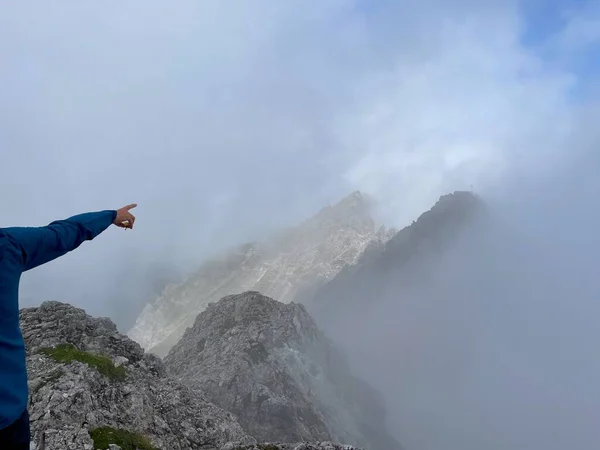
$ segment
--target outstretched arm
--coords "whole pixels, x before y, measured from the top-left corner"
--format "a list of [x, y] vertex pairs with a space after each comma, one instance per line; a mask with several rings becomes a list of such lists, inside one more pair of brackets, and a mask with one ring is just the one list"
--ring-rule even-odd
[[110, 210], [80, 214], [64, 220], [56, 221], [44, 227], [17, 227], [3, 229], [6, 233], [12, 236], [19, 244], [23, 253], [24, 265], [23, 270], [26, 271], [53, 260], [77, 248], [85, 241], [93, 239], [105, 230], [112, 224], [125, 228], [132, 228], [135, 218], [129, 211], [137, 205], [129, 205], [119, 210]]

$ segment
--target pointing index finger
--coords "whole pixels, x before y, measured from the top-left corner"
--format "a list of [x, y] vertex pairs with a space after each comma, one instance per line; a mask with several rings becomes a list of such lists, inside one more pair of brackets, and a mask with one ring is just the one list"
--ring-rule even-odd
[[137, 205], [136, 203], [132, 203], [134, 204], [130, 204], [125, 207], [125, 209], [129, 211], [130, 210], [138, 206]]

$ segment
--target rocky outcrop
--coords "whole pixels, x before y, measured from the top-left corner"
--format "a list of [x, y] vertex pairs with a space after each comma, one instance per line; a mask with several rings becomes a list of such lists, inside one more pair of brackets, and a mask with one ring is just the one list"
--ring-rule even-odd
[[145, 307], [128, 335], [148, 350], [162, 357], [180, 339], [187, 327], [192, 325], [197, 314], [203, 311], [210, 302], [216, 302], [222, 297], [251, 290], [257, 291], [288, 304], [300, 294], [309, 299], [308, 294], [331, 279], [346, 266], [355, 263], [361, 256], [366, 248], [386, 241], [394, 235], [395, 230], [377, 229], [369, 213], [371, 203], [359, 192], [355, 192], [335, 205], [324, 208], [316, 215], [298, 226], [285, 230], [266, 242], [248, 244], [202, 265], [198, 271], [182, 284], [168, 286], [160, 297]]
[[[259, 441], [302, 442], [333, 441], [356, 445], [374, 450], [393, 450], [401, 447], [385, 430], [385, 415], [380, 395], [365, 383], [352, 376], [345, 359], [323, 335], [302, 305], [294, 303], [286, 304], [276, 301], [257, 292], [247, 292], [242, 294], [229, 296], [209, 305], [196, 319], [194, 324], [165, 358], [166, 367], [177, 379], [191, 387], [205, 392], [209, 400], [236, 415], [243, 429]], [[331, 446], [281, 447], [282, 448], [346, 448]]]
[[30, 413], [33, 438], [37, 450], [95, 449], [92, 436], [103, 440], [102, 434], [121, 432], [148, 445], [145, 449], [185, 450], [192, 449], [219, 449], [229, 441], [245, 445], [257, 442], [244, 432], [233, 415], [212, 404], [198, 391], [194, 391], [167, 377], [163, 363], [155, 356], [144, 353], [139, 345], [120, 333], [109, 319], [88, 317], [83, 310], [58, 302], [45, 302], [40, 307], [23, 309], [21, 313], [21, 326], [26, 345], [30, 392]]
[[138, 344], [118, 332], [115, 325], [109, 319], [90, 317], [81, 309], [59, 302], [45, 302], [40, 307], [23, 309], [20, 315], [22, 332], [26, 343], [30, 394], [29, 410], [32, 430], [32, 449], [37, 450], [198, 450], [359, 450], [352, 447], [323, 442], [290, 444], [280, 443], [259, 443], [245, 432], [234, 415], [211, 403], [200, 390], [187, 387], [167, 375], [162, 361], [155, 356], [144, 352]]

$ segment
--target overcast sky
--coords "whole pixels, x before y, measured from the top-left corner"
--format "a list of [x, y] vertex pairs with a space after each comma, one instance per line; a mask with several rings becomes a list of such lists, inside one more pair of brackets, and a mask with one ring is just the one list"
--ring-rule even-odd
[[367, 299], [374, 305], [371, 315], [351, 312], [352, 307], [338, 309], [338, 316], [322, 322], [323, 328], [346, 350], [356, 371], [384, 394], [391, 426], [408, 450], [590, 449], [600, 446], [600, 430], [597, 425], [600, 414], [600, 359], [598, 355], [600, 303], [600, 281], [598, 275], [600, 248], [598, 199], [600, 195], [598, 131], [591, 131], [591, 121], [598, 117], [598, 109], [581, 116], [569, 157], [534, 178], [516, 172], [507, 185], [489, 192], [485, 204], [494, 219], [492, 224], [471, 226], [456, 246], [419, 264], [411, 261], [395, 282], [381, 287], [381, 277], [360, 280], [361, 292], [385, 292]]
[[[573, 262], [565, 273], [564, 295], [555, 297], [540, 333], [526, 334], [540, 306], [533, 302], [516, 323], [510, 319], [519, 306], [484, 315], [491, 328], [481, 349], [497, 348], [500, 363], [480, 353], [482, 373], [491, 376], [503, 368], [507, 389], [491, 396], [492, 383], [475, 377], [472, 391], [454, 391], [440, 404], [446, 385], [422, 356], [405, 378], [424, 382], [412, 391], [405, 386], [392, 412], [408, 450], [503, 448], [597, 448], [597, 345], [594, 270], [597, 266], [597, 201], [599, 197], [598, 78], [600, 71], [600, 7], [597, 1], [361, 0], [149, 1], [37, 2], [22, 0], [2, 3], [0, 19], [0, 226], [39, 225], [81, 212], [138, 203], [136, 228], [133, 232], [111, 229], [83, 249], [23, 277], [22, 306], [56, 298], [86, 308], [90, 314], [110, 315], [125, 331], [155, 286], [190, 269], [210, 253], [297, 221], [359, 188], [380, 201], [379, 218], [390, 226], [404, 226], [433, 204], [440, 194], [473, 186], [525, 233], [553, 249], [556, 260]], [[554, 374], [532, 397], [537, 403], [517, 402], [524, 395], [509, 388], [532, 388], [531, 380], [545, 372]], [[564, 335], [572, 345], [559, 355], [543, 351], [544, 335], [559, 350]], [[503, 345], [506, 330], [514, 325], [520, 338]], [[531, 370], [509, 372], [500, 362]], [[480, 432], [475, 435], [456, 427], [471, 425]], [[458, 401], [463, 413], [451, 422]], [[563, 334], [551, 334], [561, 325]]]
[[[380, 218], [390, 225], [402, 226], [429, 207], [439, 195], [451, 190], [474, 188], [482, 193], [508, 184], [515, 173], [535, 176], [573, 151], [574, 128], [587, 113], [597, 94], [598, 54], [598, 6], [592, 2], [426, 1], [190, 1], [166, 2], [148, 1], [4, 2], [0, 16], [0, 201], [2, 226], [37, 225], [84, 211], [118, 207], [129, 202], [138, 202], [136, 231], [112, 230], [81, 250], [23, 277], [22, 305], [30, 305], [51, 298], [75, 303], [94, 314], [110, 314], [122, 327], [130, 324], [154, 277], [175, 275], [190, 268], [209, 253], [297, 221], [358, 188], [381, 201]], [[577, 135], [595, 128], [592, 120]]]

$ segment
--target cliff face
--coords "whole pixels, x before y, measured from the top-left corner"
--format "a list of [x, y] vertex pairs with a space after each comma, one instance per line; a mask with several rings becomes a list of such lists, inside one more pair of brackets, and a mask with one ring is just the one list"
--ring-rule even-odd
[[362, 381], [352, 376], [344, 358], [323, 335], [303, 306], [295, 303], [284, 304], [255, 292], [246, 293], [226, 297], [209, 307], [198, 316], [192, 328], [188, 329], [179, 343], [173, 348], [165, 359], [167, 368], [177, 379], [193, 388], [203, 390], [211, 401], [236, 415], [245, 431], [260, 441], [275, 440], [285, 442], [308, 441], [334, 441], [361, 446], [374, 450], [392, 450], [401, 447], [385, 430], [385, 414], [379, 394]]
[[186, 328], [192, 325], [196, 316], [205, 309], [210, 302], [215, 302], [225, 296], [252, 290], [260, 292], [285, 303], [292, 301], [301, 293], [311, 292], [333, 278], [347, 265], [356, 263], [367, 247], [385, 242], [394, 234], [394, 230], [378, 229], [369, 214], [369, 202], [360, 192], [355, 192], [335, 205], [323, 208], [318, 214], [296, 227], [285, 230], [267, 242], [248, 244], [220, 257], [203, 264], [197, 272], [182, 284], [169, 286], [160, 297], [145, 307], [128, 335], [148, 350], [162, 357], [180, 339]]

